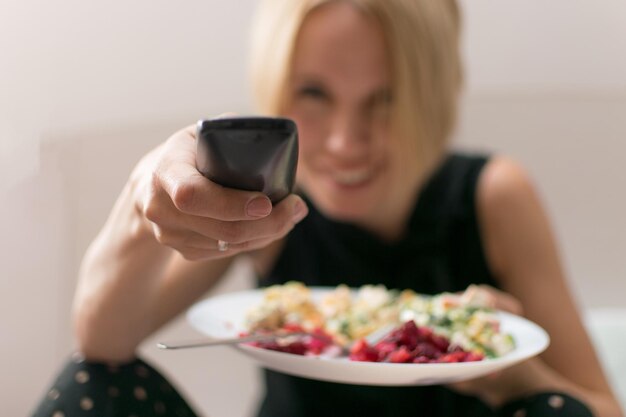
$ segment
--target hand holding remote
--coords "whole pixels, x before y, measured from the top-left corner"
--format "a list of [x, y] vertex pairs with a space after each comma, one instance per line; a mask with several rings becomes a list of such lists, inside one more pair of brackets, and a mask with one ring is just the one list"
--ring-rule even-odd
[[[293, 184], [289, 178], [262, 185], [281, 185], [254, 191], [237, 189], [217, 183], [206, 178], [197, 169], [196, 153], [199, 140], [196, 136], [198, 126], [191, 126], [173, 135], [161, 146], [144, 158], [133, 174], [136, 182], [136, 205], [150, 231], [158, 242], [176, 250], [189, 260], [221, 258], [243, 252], [261, 248], [286, 235], [308, 212], [306, 205], [299, 196], [274, 192], [289, 189]], [[279, 172], [280, 163], [258, 171], [267, 178], [272, 178], [271, 172]], [[295, 167], [284, 170], [295, 176]], [[264, 190], [274, 198], [274, 205]], [[251, 165], [252, 169], [261, 166]]]

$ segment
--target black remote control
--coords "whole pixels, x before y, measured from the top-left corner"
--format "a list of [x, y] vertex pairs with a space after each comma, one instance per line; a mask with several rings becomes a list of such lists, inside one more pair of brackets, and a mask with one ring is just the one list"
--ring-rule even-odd
[[296, 124], [291, 119], [266, 117], [234, 117], [232, 118], [219, 118], [199, 121], [197, 127], [197, 154], [196, 159], [197, 169], [207, 178], [223, 186], [242, 190], [263, 192], [275, 204], [291, 193], [294, 187], [298, 155], [298, 137]]

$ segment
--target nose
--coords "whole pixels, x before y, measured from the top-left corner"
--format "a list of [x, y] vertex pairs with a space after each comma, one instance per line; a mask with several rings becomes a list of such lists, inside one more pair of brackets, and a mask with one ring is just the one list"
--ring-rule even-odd
[[367, 122], [363, 117], [356, 112], [343, 111], [337, 113], [333, 119], [332, 128], [329, 136], [327, 140], [326, 147], [329, 152], [337, 156], [349, 158], [356, 158], [364, 154], [367, 150], [370, 140], [370, 135]]

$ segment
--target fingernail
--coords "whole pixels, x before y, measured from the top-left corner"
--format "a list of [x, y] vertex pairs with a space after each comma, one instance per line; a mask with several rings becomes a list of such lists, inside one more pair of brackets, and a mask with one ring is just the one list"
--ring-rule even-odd
[[271, 213], [272, 209], [272, 205], [270, 201], [267, 197], [257, 197], [248, 202], [246, 209], [246, 213], [248, 216], [257, 218], [261, 217], [265, 217]]
[[297, 223], [301, 221], [308, 213], [308, 209], [305, 203], [301, 200], [297, 200], [294, 206], [294, 209], [292, 219], [294, 223]]

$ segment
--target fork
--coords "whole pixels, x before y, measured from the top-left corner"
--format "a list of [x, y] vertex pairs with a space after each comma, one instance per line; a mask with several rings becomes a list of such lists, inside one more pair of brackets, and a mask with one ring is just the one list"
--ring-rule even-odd
[[232, 338], [212, 340], [206, 341], [206, 340], [194, 342], [172, 344], [170, 343], [164, 343], [160, 342], [155, 345], [159, 348], [166, 350], [173, 350], [202, 347], [207, 347], [238, 344], [260, 341], [268, 341], [282, 338], [303, 336], [309, 334], [304, 332], [292, 332], [290, 333], [257, 334], [248, 336]]
[[[172, 344], [159, 342], [155, 345], [160, 349], [169, 350], [173, 350], [202, 347], [207, 347], [238, 344], [260, 341], [267, 341], [284, 338], [306, 336], [316, 337], [316, 335], [304, 332], [292, 332], [290, 333], [282, 333], [258, 334], [242, 337], [193, 342]], [[372, 345], [383, 339], [395, 326], [390, 323], [376, 330], [364, 338], [371, 345]], [[348, 346], [343, 348], [344, 353], [348, 353], [352, 343]]]

